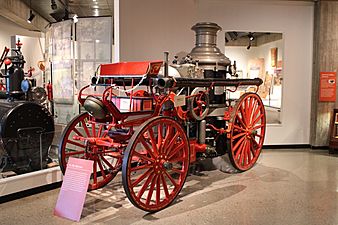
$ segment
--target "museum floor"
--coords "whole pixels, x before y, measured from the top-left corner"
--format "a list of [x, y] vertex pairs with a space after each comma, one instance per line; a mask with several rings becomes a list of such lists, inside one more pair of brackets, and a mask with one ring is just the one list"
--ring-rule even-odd
[[249, 171], [239, 174], [228, 174], [215, 170], [206, 171], [202, 174], [189, 176], [180, 196], [174, 204], [162, 211], [152, 214], [148, 214], [134, 207], [126, 198], [119, 176], [108, 186], [102, 189], [88, 193], [80, 223], [72, 222], [52, 215], [59, 189], [49, 191], [1, 204], [0, 215], [0, 224], [50, 225], [55, 224], [61, 225], [66, 224], [187, 224], [270, 225], [278, 224], [283, 225], [338, 225], [338, 155], [328, 155], [327, 151], [301, 149], [275, 150], [264, 150], [256, 166]]

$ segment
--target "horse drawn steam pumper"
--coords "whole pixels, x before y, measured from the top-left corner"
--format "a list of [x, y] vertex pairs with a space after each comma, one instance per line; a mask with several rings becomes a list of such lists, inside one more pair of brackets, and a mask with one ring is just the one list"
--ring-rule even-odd
[[[64, 130], [59, 148], [59, 158], [61, 170], [65, 173], [68, 157], [78, 157], [94, 161], [89, 190], [100, 188], [112, 180], [121, 169], [124, 189], [130, 201], [138, 208], [152, 212], [160, 210], [172, 203], [184, 185], [190, 165], [202, 157], [214, 157], [228, 154], [232, 166], [240, 172], [250, 169], [258, 159], [263, 145], [266, 123], [264, 106], [261, 99], [256, 93], [262, 82], [260, 78], [250, 79], [235, 79], [235, 67], [230, 61], [216, 46], [216, 33], [221, 29], [216, 23], [198, 23], [191, 28], [196, 32], [196, 43], [194, 49], [181, 62], [176, 56], [172, 65], [168, 67], [168, 53], [165, 61], [115, 63], [101, 65], [91, 84], [82, 88], [77, 99], [86, 111], [73, 119]], [[90, 90], [89, 86], [94, 86], [97, 90], [101, 88], [103, 93], [99, 95], [84, 93]], [[238, 99], [231, 99], [232, 92], [242, 92]]]

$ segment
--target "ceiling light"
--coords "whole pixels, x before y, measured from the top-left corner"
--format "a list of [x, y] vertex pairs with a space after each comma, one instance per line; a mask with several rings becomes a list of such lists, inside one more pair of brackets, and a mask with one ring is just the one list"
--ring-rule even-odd
[[27, 20], [28, 23], [31, 23], [35, 16], [35, 14], [33, 14], [32, 10], [30, 10], [30, 14], [28, 19]]
[[94, 16], [99, 16], [99, 12], [98, 9], [95, 9], [94, 12]]
[[76, 13], [72, 18], [74, 23], [77, 23], [78, 21], [78, 17]]
[[248, 36], [250, 41], [253, 41], [254, 39], [254, 37], [252, 33], [250, 32]]
[[93, 6], [94, 9], [98, 9], [100, 7], [96, 5]]
[[93, 0], [93, 2], [96, 2], [98, 0]]
[[51, 6], [52, 10], [56, 10], [57, 9], [57, 5], [55, 1], [56, 0], [51, 0]]

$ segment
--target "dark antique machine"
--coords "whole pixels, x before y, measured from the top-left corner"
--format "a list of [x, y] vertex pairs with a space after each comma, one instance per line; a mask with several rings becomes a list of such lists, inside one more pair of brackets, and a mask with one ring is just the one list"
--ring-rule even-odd
[[0, 68], [4, 63], [5, 67], [0, 73], [0, 77], [5, 79], [5, 90], [0, 91], [0, 172], [12, 170], [17, 173], [23, 173], [41, 169], [46, 167], [48, 150], [53, 138], [54, 124], [53, 118], [47, 109], [41, 104], [46, 98], [45, 90], [41, 87], [35, 87], [35, 80], [31, 78], [26, 77], [23, 69], [25, 62], [24, 57], [21, 52], [21, 44], [18, 40], [16, 49], [12, 49], [12, 56], [6, 56], [10, 50], [6, 46], [0, 59]]
[[[72, 120], [64, 131], [59, 148], [59, 158], [61, 169], [65, 173], [68, 157], [76, 157], [93, 160], [93, 170], [88, 190], [100, 188], [109, 183], [122, 168], [122, 178], [124, 189], [130, 201], [138, 208], [152, 212], [165, 208], [176, 198], [183, 186], [190, 166], [200, 158], [221, 156], [227, 154], [237, 171], [245, 171], [253, 167], [259, 156], [262, 148], [265, 134], [265, 110], [261, 99], [256, 93], [262, 83], [262, 79], [236, 79], [235, 65], [231, 65], [230, 61], [216, 46], [216, 33], [221, 29], [216, 23], [198, 23], [191, 28], [196, 32], [196, 47], [182, 60], [175, 57], [173, 64], [169, 67], [167, 52], [165, 61], [114, 63], [101, 65], [99, 72], [92, 80], [92, 84], [84, 87], [79, 93], [78, 99], [87, 112], [80, 114]], [[102, 94], [84, 93], [90, 90], [90, 85], [97, 89], [104, 87]], [[239, 99], [231, 98], [233, 92], [241, 92]], [[160, 70], [163, 64], [163, 71], [162, 76]]]

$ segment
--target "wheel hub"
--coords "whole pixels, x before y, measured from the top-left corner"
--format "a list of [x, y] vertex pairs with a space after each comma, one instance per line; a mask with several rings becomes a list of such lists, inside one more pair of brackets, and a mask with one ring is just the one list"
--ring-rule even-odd
[[173, 164], [167, 161], [166, 158], [168, 157], [160, 155], [156, 160], [155, 164], [154, 162], [154, 167], [155, 173], [160, 173], [164, 170], [171, 170], [173, 168]]
[[164, 162], [163, 164], [163, 168], [165, 168], [167, 170], [171, 170], [173, 168], [173, 164], [169, 162]]
[[247, 128], [245, 132], [246, 138], [251, 138], [255, 136], [255, 134], [256, 136], [258, 132], [256, 131], [258, 130], [253, 130], [249, 128], [248, 129]]

